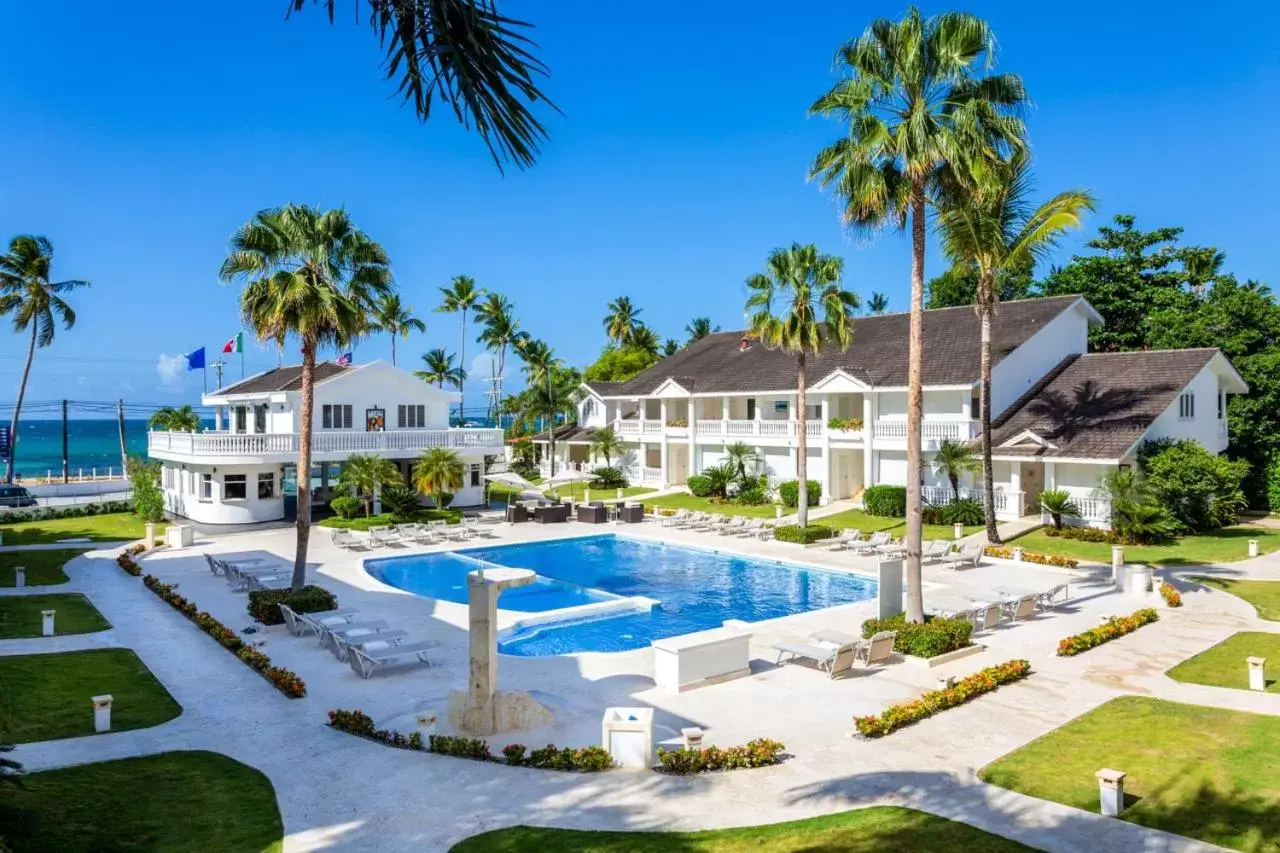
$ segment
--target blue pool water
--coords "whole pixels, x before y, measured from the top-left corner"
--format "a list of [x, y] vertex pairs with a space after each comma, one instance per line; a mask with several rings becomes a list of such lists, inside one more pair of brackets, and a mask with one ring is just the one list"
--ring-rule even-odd
[[661, 602], [652, 611], [531, 627], [502, 638], [499, 651], [509, 655], [543, 656], [585, 651], [621, 651], [648, 646], [650, 641], [720, 626], [727, 619], [758, 621], [874, 598], [876, 581], [851, 575], [794, 567], [788, 564], [608, 535], [554, 541], [471, 549], [455, 554], [436, 554], [368, 561], [369, 570], [386, 583], [421, 595], [465, 602], [465, 574], [481, 561], [503, 566], [532, 569], [540, 576], [538, 584], [503, 592], [498, 607], [521, 611], [548, 610], [620, 596], [644, 596]]

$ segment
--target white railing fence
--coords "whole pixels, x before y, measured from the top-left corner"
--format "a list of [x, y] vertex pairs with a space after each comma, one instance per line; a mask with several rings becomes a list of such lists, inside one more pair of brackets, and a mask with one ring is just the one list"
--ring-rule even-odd
[[[1015, 518], [1022, 516], [1024, 496], [1023, 492], [997, 488], [993, 494], [996, 516]], [[928, 486], [922, 486], [922, 496], [925, 501], [935, 506], [944, 506], [954, 501], [954, 494], [949, 486]], [[984, 498], [981, 488], [960, 487], [960, 497], [984, 503]]]
[[[398, 452], [414, 453], [431, 448], [468, 449], [490, 449], [503, 447], [503, 432], [496, 429], [449, 429], [445, 430], [394, 430], [379, 432], [335, 431], [315, 431], [312, 436], [312, 451], [319, 453], [349, 452], [353, 453]], [[199, 456], [260, 456], [298, 453], [301, 441], [298, 433], [259, 434], [151, 432], [148, 436], [148, 450]]]

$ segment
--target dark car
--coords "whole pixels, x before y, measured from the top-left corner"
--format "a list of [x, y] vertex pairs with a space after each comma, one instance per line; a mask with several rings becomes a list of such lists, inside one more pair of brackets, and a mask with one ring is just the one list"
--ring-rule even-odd
[[0, 507], [30, 507], [37, 506], [37, 500], [25, 487], [17, 486], [0, 485]]

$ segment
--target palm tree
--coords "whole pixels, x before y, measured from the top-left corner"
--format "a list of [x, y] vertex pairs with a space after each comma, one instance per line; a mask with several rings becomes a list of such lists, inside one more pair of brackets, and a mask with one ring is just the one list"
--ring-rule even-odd
[[443, 508], [449, 497], [463, 486], [463, 463], [456, 452], [445, 448], [432, 448], [423, 451], [414, 465], [412, 474], [414, 487], [422, 494], [433, 498], [437, 508]]
[[1079, 516], [1080, 509], [1069, 492], [1061, 489], [1053, 489], [1042, 491], [1039, 498], [1041, 510], [1049, 515], [1055, 530], [1061, 530], [1063, 525], [1063, 517]]
[[959, 482], [964, 474], [975, 472], [981, 469], [981, 461], [967, 442], [959, 440], [945, 439], [940, 443], [932, 461], [932, 469], [939, 477], [945, 477], [951, 486], [954, 499], [960, 499]]
[[301, 401], [297, 488], [297, 540], [292, 586], [295, 592], [304, 586], [311, 513], [310, 484], [315, 364], [320, 346], [344, 348], [366, 331], [375, 303], [392, 290], [389, 260], [383, 248], [353, 224], [344, 209], [323, 211], [293, 203], [283, 207], [261, 211], [233, 235], [229, 254], [219, 270], [223, 281], [242, 280], [241, 311], [244, 324], [261, 342], [271, 341], [281, 348], [291, 333], [301, 339]]
[[809, 354], [817, 355], [825, 344], [834, 344], [844, 352], [852, 342], [852, 315], [858, 307], [857, 296], [842, 288], [843, 260], [836, 256], [820, 254], [814, 244], [804, 245], [793, 243], [790, 249], [773, 249], [767, 260], [765, 273], [752, 275], [746, 282], [750, 294], [746, 304], [750, 335], [758, 337], [766, 347], [797, 354], [797, 401], [796, 405], [797, 475], [799, 481], [798, 520], [801, 527], [807, 526], [807, 514], [806, 361]]
[[403, 307], [398, 293], [389, 293], [375, 304], [370, 331], [388, 333], [391, 341], [391, 358], [393, 367], [396, 363], [396, 337], [407, 338], [413, 330], [424, 334], [426, 325], [412, 314], [412, 307]]
[[[368, 23], [385, 49], [386, 79], [397, 81], [397, 91], [412, 104], [418, 117], [425, 122], [437, 97], [448, 106], [465, 129], [474, 126], [500, 169], [508, 159], [522, 168], [532, 165], [547, 131], [529, 107], [539, 101], [559, 111], [535, 83], [535, 77], [548, 77], [548, 68], [531, 52], [535, 45], [525, 33], [533, 25], [501, 14], [493, 0], [432, 0], [428, 2], [391, 2], [387, 0], [369, 0]], [[287, 0], [290, 15], [309, 5], [324, 5], [333, 24], [338, 0]], [[353, 4], [358, 16], [360, 3]]]
[[403, 485], [403, 477], [398, 466], [388, 458], [372, 455], [355, 454], [349, 457], [342, 465], [338, 481], [339, 486], [349, 489], [351, 493], [363, 502], [367, 518], [371, 513], [371, 507], [375, 493], [383, 487]]
[[494, 398], [492, 402], [492, 413], [496, 415], [501, 406], [503, 395], [503, 383], [505, 376], [505, 362], [508, 350], [529, 335], [519, 328], [519, 321], [514, 317], [512, 305], [506, 297], [496, 293], [489, 293], [484, 301], [475, 307], [475, 317], [484, 325], [476, 342], [485, 344], [496, 356], [494, 392]]
[[620, 452], [623, 446], [621, 441], [611, 425], [598, 429], [590, 446], [590, 451], [593, 456], [603, 456], [606, 461], [606, 466], [612, 466], [612, 457]]
[[481, 298], [486, 292], [476, 286], [474, 279], [465, 275], [454, 276], [449, 288], [440, 288], [444, 300], [436, 310], [445, 313], [461, 313], [461, 344], [459, 358], [460, 365], [463, 369], [462, 377], [463, 381], [458, 383], [459, 397], [459, 413], [460, 421], [465, 421], [464, 392], [463, 383], [466, 377], [465, 369], [466, 361], [466, 335], [467, 313]]
[[971, 263], [978, 273], [975, 308], [980, 322], [980, 382], [981, 459], [983, 471], [983, 497], [988, 541], [996, 545], [1002, 541], [995, 520], [991, 426], [992, 322], [999, 299], [998, 281], [1011, 269], [1024, 268], [1044, 258], [1066, 231], [1080, 226], [1084, 212], [1094, 210], [1095, 200], [1086, 190], [1074, 189], [1064, 191], [1033, 210], [1029, 198], [1032, 189], [1028, 159], [1023, 153], [1017, 153], [995, 173], [999, 179], [981, 193], [961, 193], [958, 199], [942, 197], [937, 221], [945, 252], [956, 263]]
[[643, 310], [636, 308], [627, 296], [622, 296], [608, 303], [608, 312], [603, 322], [608, 338], [613, 342], [620, 346], [626, 347], [631, 345], [635, 334], [642, 325], [638, 319]]
[[656, 332], [640, 323], [632, 332], [628, 348], [646, 353], [652, 356], [658, 356], [661, 348], [661, 342]]
[[674, 355], [680, 348], [679, 342], [672, 338], [668, 338], [662, 343], [661, 353], [664, 358]]
[[435, 383], [442, 389], [448, 384], [460, 389], [466, 378], [466, 371], [460, 366], [454, 364], [454, 356], [441, 347], [429, 351], [421, 357], [425, 365], [425, 369], [413, 371], [413, 375], [429, 383]]
[[535, 416], [544, 414], [548, 419], [548, 457], [550, 461], [550, 476], [555, 476], [555, 416], [558, 410], [558, 397], [554, 379], [555, 368], [561, 363], [552, 350], [543, 340], [527, 337], [517, 344], [516, 351], [524, 364], [524, 371], [528, 387], [526, 393], [530, 393], [532, 404], [531, 414]]
[[724, 464], [728, 465], [734, 472], [737, 480], [744, 481], [748, 478], [747, 468], [754, 468], [758, 463], [760, 457], [753, 448], [744, 442], [738, 441], [726, 445], [724, 449]]
[[713, 328], [710, 317], [702, 316], [696, 317], [687, 325], [685, 330], [688, 334], [688, 343], [691, 344], [715, 332], [719, 332], [720, 328], [717, 326]]
[[868, 303], [868, 313], [874, 315], [883, 315], [888, 311], [889, 303], [888, 297], [884, 294], [873, 291]]
[[[921, 443], [924, 264], [928, 205], [943, 184], [970, 187], [987, 182], [991, 164], [1023, 144], [1025, 129], [1019, 114], [1027, 100], [1021, 79], [1012, 74], [975, 75], [974, 70], [991, 66], [995, 38], [985, 22], [971, 15], [952, 12], [925, 19], [912, 7], [900, 22], [880, 18], [839, 50], [837, 61], [849, 74], [811, 106], [810, 113], [836, 117], [849, 125], [847, 134], [818, 153], [809, 173], [825, 188], [833, 188], [844, 202], [843, 220], [857, 231], [874, 232], [885, 227], [904, 229], [910, 221], [912, 250], [911, 301], [909, 324], [907, 442], [908, 472], [920, 472], [923, 460]], [[907, 480], [906, 520], [907, 592], [906, 615], [909, 622], [924, 621], [920, 576], [922, 522], [920, 480], [914, 473]]]
[[155, 430], [179, 432], [200, 432], [202, 427], [200, 418], [191, 405], [184, 405], [178, 408], [170, 407], [163, 407], [154, 412], [148, 421], [148, 427]]
[[8, 451], [5, 461], [5, 483], [12, 483], [15, 453], [21, 410], [35, 349], [49, 346], [54, 340], [57, 319], [61, 321], [64, 329], [71, 329], [77, 317], [62, 295], [81, 287], [89, 287], [89, 282], [81, 280], [50, 281], [54, 248], [47, 238], [21, 234], [11, 241], [8, 254], [0, 256], [0, 315], [11, 315], [15, 333], [31, 332], [11, 422]]

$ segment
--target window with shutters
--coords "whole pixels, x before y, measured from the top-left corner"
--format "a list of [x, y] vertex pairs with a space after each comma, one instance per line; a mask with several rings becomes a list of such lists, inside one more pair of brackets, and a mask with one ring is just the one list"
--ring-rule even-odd
[[1195, 395], [1192, 393], [1185, 393], [1179, 396], [1179, 418], [1183, 420], [1190, 420], [1195, 418]]
[[397, 427], [404, 429], [420, 429], [425, 427], [425, 405], [402, 404], [397, 407]]
[[332, 404], [324, 404], [322, 408], [322, 429], [351, 429], [353, 421], [353, 409], [352, 405]]

